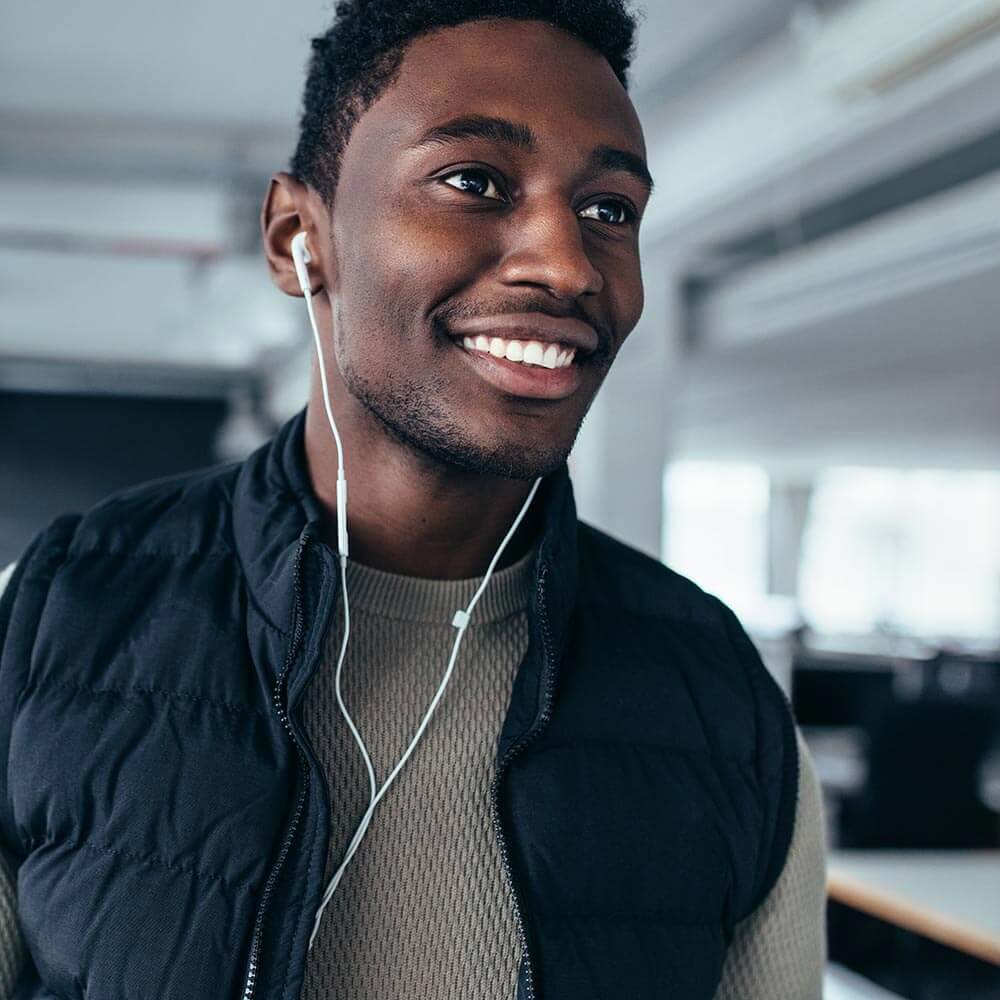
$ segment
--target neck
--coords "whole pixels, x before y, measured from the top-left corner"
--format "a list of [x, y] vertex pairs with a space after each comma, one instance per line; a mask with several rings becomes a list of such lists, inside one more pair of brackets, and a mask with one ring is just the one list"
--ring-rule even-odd
[[[344, 449], [344, 464], [348, 487], [348, 531], [351, 560], [387, 572], [441, 579], [458, 579], [482, 576], [528, 496], [534, 482], [499, 478], [450, 467], [420, 455], [390, 437], [362, 405], [338, 392], [331, 402]], [[304, 444], [309, 477], [323, 512], [320, 526], [324, 542], [337, 549], [336, 504], [337, 450], [324, 408], [318, 377], [315, 372], [306, 416]], [[541, 528], [538, 492], [495, 568], [505, 568], [522, 557], [536, 541]]]

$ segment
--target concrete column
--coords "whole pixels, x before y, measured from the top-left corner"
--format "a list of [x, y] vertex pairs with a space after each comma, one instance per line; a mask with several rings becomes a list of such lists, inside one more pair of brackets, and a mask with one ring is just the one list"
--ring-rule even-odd
[[[569, 463], [580, 518], [654, 557], [660, 558], [662, 522], [662, 476], [669, 449], [669, 395], [667, 388], [674, 350], [672, 324], [672, 291], [662, 279], [646, 282], [644, 314], [624, 345], [586, 417]], [[646, 268], [658, 277], [664, 273], [659, 267]]]
[[813, 490], [812, 482], [792, 482], [772, 479], [768, 520], [768, 593], [798, 597], [799, 571], [803, 535]]

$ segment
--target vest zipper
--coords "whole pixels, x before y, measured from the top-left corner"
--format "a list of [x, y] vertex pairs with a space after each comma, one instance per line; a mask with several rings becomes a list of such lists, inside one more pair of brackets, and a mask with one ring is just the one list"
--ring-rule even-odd
[[536, 724], [514, 742], [500, 761], [492, 783], [491, 796], [493, 826], [497, 837], [506, 878], [512, 896], [521, 946], [522, 959], [527, 970], [527, 1000], [535, 1000], [535, 977], [528, 950], [526, 934], [522, 918], [520, 905], [515, 886], [499, 809], [499, 787], [503, 776], [513, 758], [539, 737], [550, 719], [555, 681], [556, 665], [552, 651], [552, 641], [544, 594], [544, 579], [549, 566], [543, 563], [540, 569], [538, 588], [539, 608], [545, 665], [542, 714]]
[[281, 722], [295, 746], [303, 779], [290, 822], [277, 858], [271, 869], [263, 889], [255, 920], [250, 953], [242, 996], [243, 1000], [252, 1000], [259, 976], [259, 960], [264, 921], [275, 886], [288, 855], [301, 819], [309, 784], [309, 768], [304, 752], [288, 721], [287, 704], [287, 683], [289, 671], [298, 653], [304, 632], [302, 601], [301, 562], [309, 534], [307, 529], [300, 538], [295, 557], [293, 574], [294, 588], [293, 621], [292, 635], [283, 667], [275, 682], [273, 693], [274, 704]]

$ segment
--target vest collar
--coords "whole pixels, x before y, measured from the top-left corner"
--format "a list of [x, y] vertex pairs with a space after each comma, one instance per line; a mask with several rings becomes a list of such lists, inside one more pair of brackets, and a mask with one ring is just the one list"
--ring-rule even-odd
[[[335, 564], [335, 553], [319, 540], [321, 506], [309, 479], [304, 447], [305, 407], [279, 428], [276, 434], [243, 462], [234, 488], [233, 507], [235, 545], [255, 609], [279, 632], [286, 632], [293, 611], [293, 579], [295, 555], [301, 535], [308, 529], [332, 569]], [[577, 516], [569, 471], [566, 463], [544, 479], [533, 502], [543, 506], [542, 531], [535, 571], [535, 589], [529, 612], [537, 615], [540, 592], [544, 588], [545, 608], [556, 650], [562, 649], [569, 617], [575, 602], [577, 582]]]

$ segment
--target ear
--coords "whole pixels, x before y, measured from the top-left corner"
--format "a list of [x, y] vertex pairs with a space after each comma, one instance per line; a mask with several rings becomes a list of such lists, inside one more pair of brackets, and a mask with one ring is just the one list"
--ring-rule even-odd
[[260, 220], [264, 251], [272, 280], [277, 287], [288, 295], [302, 297], [291, 252], [291, 239], [301, 230], [307, 231], [307, 243], [311, 259], [307, 267], [311, 278], [310, 291], [315, 295], [323, 286], [322, 244], [317, 213], [322, 211], [322, 199], [306, 185], [287, 172], [281, 171], [272, 176], [262, 204]]

